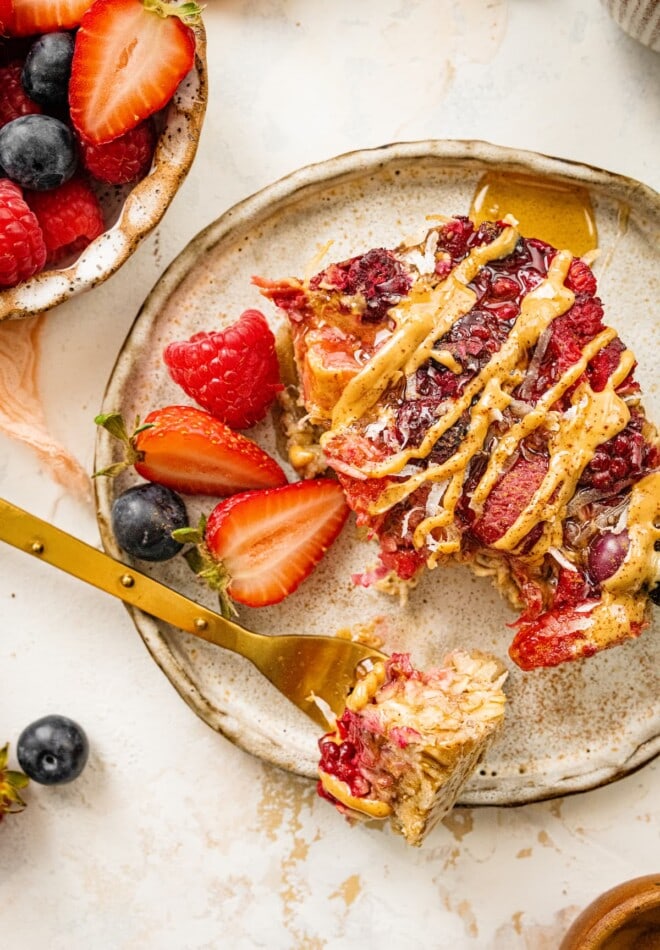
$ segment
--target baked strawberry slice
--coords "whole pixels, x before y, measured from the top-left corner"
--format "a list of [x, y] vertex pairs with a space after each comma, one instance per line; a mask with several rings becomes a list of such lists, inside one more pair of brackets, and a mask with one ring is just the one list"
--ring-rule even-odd
[[276, 461], [255, 443], [246, 437], [235, 432], [203, 410], [188, 406], [170, 406], [152, 411], [130, 436], [120, 414], [113, 412], [97, 416], [95, 421], [126, 445], [126, 459], [95, 474], [115, 476], [132, 464], [143, 478], [166, 486], [181, 493], [226, 496], [248, 489], [270, 488], [287, 484], [286, 475]]
[[336, 480], [320, 478], [293, 483], [274, 489], [240, 493], [219, 503], [199, 530], [185, 528], [173, 533], [178, 541], [194, 541], [199, 545], [188, 553], [187, 558], [194, 570], [218, 593], [223, 614], [235, 613], [232, 600], [255, 608], [278, 603], [294, 591], [309, 576], [341, 531], [349, 512], [341, 487]]
[[[9, 30], [12, 36], [25, 36], [75, 28], [80, 24], [84, 13], [92, 4], [93, 0], [13, 0], [13, 16], [10, 22]], [[2, 20], [3, 0], [0, 0], [0, 18]]]
[[178, 5], [158, 0], [96, 0], [83, 18], [76, 36], [69, 89], [70, 116], [80, 136], [95, 144], [111, 141], [134, 127], [168, 103], [180, 82], [194, 65], [195, 35], [190, 25], [199, 17], [201, 9], [194, 1]]
[[472, 526], [472, 533], [486, 545], [494, 544], [514, 523], [520, 514], [530, 502], [543, 480], [548, 470], [548, 458], [541, 455], [530, 455], [527, 459], [521, 454], [511, 467], [493, 488], [486, 501], [482, 515]]

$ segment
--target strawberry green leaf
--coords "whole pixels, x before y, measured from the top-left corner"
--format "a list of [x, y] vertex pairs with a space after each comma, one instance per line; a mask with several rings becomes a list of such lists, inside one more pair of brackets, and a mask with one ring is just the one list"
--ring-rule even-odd
[[202, 513], [197, 526], [187, 526], [182, 528], [176, 529], [172, 532], [172, 537], [180, 543], [185, 544], [201, 545], [204, 541], [205, 530], [207, 518]]
[[29, 783], [29, 777], [20, 771], [12, 770], [8, 770], [4, 772], [6, 781], [12, 785], [14, 789], [21, 789], [27, 787]]
[[103, 428], [122, 443], [126, 448], [124, 459], [94, 473], [92, 477], [106, 476], [115, 477], [136, 462], [142, 460], [143, 454], [135, 448], [135, 440], [138, 434], [153, 427], [153, 423], [145, 423], [140, 425], [139, 417], [136, 417], [133, 433], [129, 435], [121, 412], [115, 411], [106, 413], [97, 415], [94, 420], [97, 425]]
[[105, 429], [113, 436], [126, 444], [130, 443], [130, 438], [127, 431], [122, 414], [116, 411], [97, 415], [94, 420], [96, 424]]
[[[183, 556], [192, 571], [199, 576], [208, 568], [208, 561], [196, 546], [184, 552]], [[173, 532], [173, 537], [177, 540], [181, 540], [176, 536], [177, 532]]]
[[92, 474], [92, 478], [103, 477], [109, 477], [113, 478], [116, 477], [129, 467], [130, 463], [126, 461], [115, 463], [107, 467]]
[[164, 0], [143, 0], [143, 4], [145, 9], [158, 15], [164, 18], [171, 16], [177, 17], [189, 24], [196, 22], [199, 18], [204, 8], [192, 0], [179, 4], [168, 2]]

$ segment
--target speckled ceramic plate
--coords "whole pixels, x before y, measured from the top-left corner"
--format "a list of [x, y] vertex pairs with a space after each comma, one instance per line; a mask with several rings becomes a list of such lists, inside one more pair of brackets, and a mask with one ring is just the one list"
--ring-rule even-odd
[[206, 36], [203, 23], [195, 25], [196, 49], [194, 67], [181, 82], [168, 106], [156, 117], [158, 136], [151, 169], [136, 185], [115, 186], [96, 184], [95, 189], [101, 203], [106, 230], [86, 247], [74, 260], [62, 262], [58, 269], [46, 269], [14, 287], [0, 290], [0, 320], [25, 318], [50, 309], [70, 298], [103, 282], [121, 267], [162, 218], [190, 169], [196, 153], [205, 114], [208, 92], [206, 49]]
[[[657, 195], [640, 183], [589, 167], [476, 142], [431, 142], [400, 144], [346, 155], [296, 172], [229, 210], [191, 242], [158, 282], [135, 321], [110, 380], [103, 409], [121, 409], [129, 420], [157, 407], [186, 400], [170, 380], [160, 358], [166, 343], [234, 320], [245, 307], [261, 307], [275, 323], [276, 315], [251, 284], [251, 276], [278, 277], [301, 273], [320, 245], [332, 239], [332, 258], [339, 259], [376, 245], [395, 245], [404, 236], [424, 233], [427, 215], [466, 213], [480, 177], [488, 171], [534, 174], [587, 188], [593, 205], [602, 253], [595, 268], [607, 315], [639, 357], [639, 373], [650, 413], [658, 418], [657, 355], [659, 317], [657, 263], [660, 204]], [[660, 640], [657, 623], [638, 640], [586, 660], [555, 669], [524, 673], [512, 666], [507, 688], [509, 703], [506, 729], [460, 797], [463, 804], [514, 804], [599, 786], [641, 766], [660, 750]], [[431, 665], [453, 647], [473, 647], [494, 652], [506, 660], [513, 614], [487, 580], [457, 568], [427, 573], [404, 608], [382, 593], [353, 587], [349, 576], [373, 560], [374, 551], [357, 540], [350, 522], [327, 558], [295, 594], [279, 606], [257, 610], [242, 609], [240, 621], [258, 631], [331, 633], [354, 624], [375, 621], [389, 649], [410, 651], [416, 664]], [[133, 619], [151, 654], [185, 700], [208, 723], [247, 750], [286, 769], [312, 777], [316, 768], [316, 728], [277, 694], [246, 662], [134, 611]], [[149, 568], [154, 575], [191, 596], [215, 605], [181, 559]], [[108, 527], [113, 492], [124, 490], [132, 476], [119, 481], [97, 480], [99, 523], [105, 546], [120, 557]], [[97, 447], [97, 468], [117, 457], [113, 442], [101, 431]], [[277, 452], [272, 422], [266, 420], [254, 435], [270, 452]], [[190, 500], [190, 519], [211, 508], [214, 499]]]

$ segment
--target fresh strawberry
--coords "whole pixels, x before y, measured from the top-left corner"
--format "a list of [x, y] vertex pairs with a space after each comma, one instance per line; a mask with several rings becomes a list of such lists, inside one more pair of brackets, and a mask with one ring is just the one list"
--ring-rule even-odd
[[22, 62], [15, 60], [0, 68], [0, 128], [16, 118], [25, 115], [42, 113], [42, 108], [28, 96], [23, 87], [21, 78], [23, 66]]
[[151, 412], [129, 437], [120, 414], [113, 413], [97, 416], [95, 421], [127, 445], [126, 459], [95, 474], [114, 476], [131, 464], [142, 477], [185, 494], [202, 494], [225, 496], [249, 489], [269, 488], [287, 484], [286, 475], [274, 459], [252, 441], [235, 432], [203, 410], [188, 406], [170, 406]]
[[190, 25], [200, 16], [200, 7], [192, 1], [179, 5], [158, 0], [96, 0], [83, 18], [76, 37], [69, 92], [71, 118], [80, 135], [95, 144], [107, 142], [125, 133], [168, 103], [180, 82], [194, 65], [195, 37]]
[[164, 350], [163, 358], [173, 379], [188, 395], [212, 414], [234, 429], [246, 429], [264, 418], [277, 392], [282, 389], [274, 336], [263, 314], [257, 310], [246, 310], [236, 322], [222, 331], [197, 333], [187, 341], [170, 343]]
[[97, 197], [84, 180], [74, 177], [57, 188], [46, 191], [26, 193], [26, 200], [37, 219], [42, 230], [47, 251], [47, 265], [55, 264], [72, 255], [80, 253], [87, 245], [104, 231], [103, 213]]
[[29, 783], [29, 779], [23, 772], [7, 769], [9, 747], [6, 743], [0, 750], [0, 822], [4, 815], [20, 811], [25, 807], [25, 803], [20, 793]]
[[85, 12], [92, 4], [92, 0], [13, 0], [13, 19], [10, 26], [11, 35], [24, 36], [35, 34], [75, 28], [79, 25]]
[[146, 121], [110, 142], [95, 145], [81, 138], [80, 150], [84, 166], [97, 180], [110, 184], [125, 184], [141, 178], [145, 175], [151, 166], [156, 140], [155, 132], [151, 121]]
[[260, 607], [278, 603], [294, 591], [310, 574], [341, 531], [349, 512], [341, 487], [335, 480], [322, 478], [293, 483], [274, 489], [241, 493], [221, 502], [214, 508], [200, 533], [190, 529], [173, 532], [178, 541], [198, 541], [198, 546], [188, 558], [190, 564], [219, 595], [224, 614], [232, 612], [231, 600], [253, 607]]

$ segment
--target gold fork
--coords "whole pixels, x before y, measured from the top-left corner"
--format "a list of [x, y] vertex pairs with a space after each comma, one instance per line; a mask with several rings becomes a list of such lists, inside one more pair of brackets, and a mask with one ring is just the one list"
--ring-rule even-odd
[[201, 605], [54, 526], [0, 498], [0, 539], [76, 577], [173, 626], [245, 657], [286, 697], [325, 730], [329, 725], [312, 696], [320, 698], [338, 715], [343, 711], [345, 700], [361, 669], [368, 668], [371, 660], [384, 659], [384, 654], [362, 644], [336, 637], [297, 634], [287, 635], [266, 635], [253, 632]]

